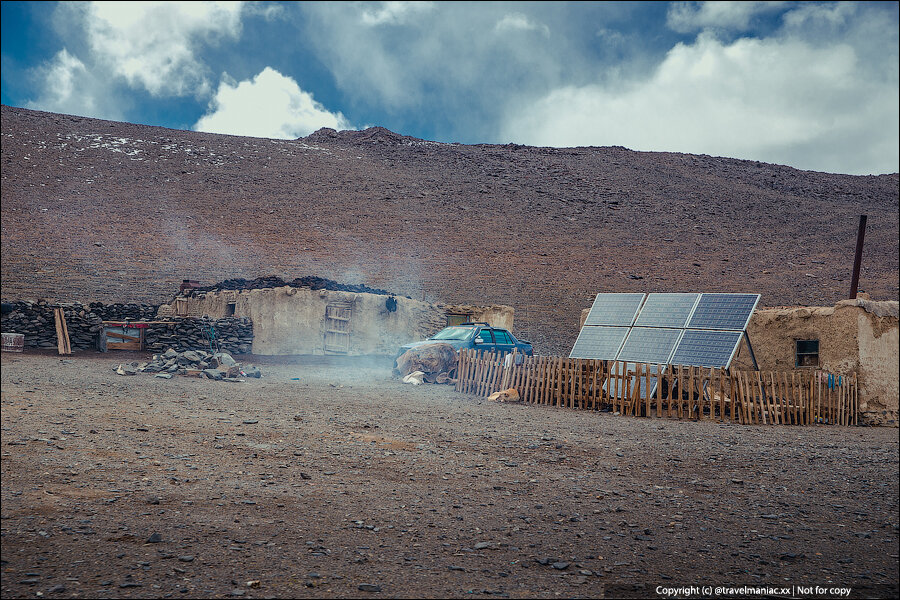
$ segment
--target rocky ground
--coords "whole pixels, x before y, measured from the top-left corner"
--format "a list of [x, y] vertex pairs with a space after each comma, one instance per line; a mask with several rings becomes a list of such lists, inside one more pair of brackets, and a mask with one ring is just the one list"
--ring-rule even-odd
[[77, 353], [64, 359], [47, 352], [2, 356], [2, 597], [558, 597], [657, 597], [656, 586], [747, 584], [845, 586], [870, 597], [896, 597], [898, 577], [898, 441], [896, 429], [746, 426], [619, 417], [607, 414], [489, 402], [454, 392], [450, 386], [407, 386], [390, 377], [387, 363], [318, 358], [258, 359], [263, 378], [234, 383], [183, 377], [119, 376], [112, 369], [125, 359], [146, 360], [150, 355]]
[[877, 299], [897, 299], [900, 269], [898, 175], [854, 176], [806, 171], [753, 161], [665, 152], [636, 152], [621, 147], [541, 148], [513, 145], [468, 145], [437, 143], [402, 136], [378, 127], [358, 132], [321, 131], [299, 140], [272, 140], [181, 131], [41, 112], [2, 106], [2, 276], [4, 300], [45, 297], [59, 301], [148, 302], [158, 304], [171, 299], [183, 279], [199, 280], [204, 286], [229, 278], [253, 278], [274, 274], [286, 280], [315, 275], [436, 302], [506, 304], [515, 307], [515, 335], [533, 341], [539, 354], [567, 353], [576, 338], [580, 312], [597, 292], [761, 292], [761, 306], [799, 305], [829, 306], [848, 296], [859, 214], [869, 215], [860, 287]]

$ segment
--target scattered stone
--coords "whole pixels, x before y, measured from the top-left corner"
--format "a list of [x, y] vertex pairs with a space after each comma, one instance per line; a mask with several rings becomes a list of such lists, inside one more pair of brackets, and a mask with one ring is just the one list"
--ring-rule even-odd
[[559, 562], [554, 562], [551, 566], [555, 569], [559, 570], [563, 570], [567, 569], [570, 565], [570, 563], [562, 561], [557, 561]]
[[223, 372], [217, 369], [203, 369], [202, 372], [208, 379], [219, 381], [225, 378]]
[[381, 592], [382, 590], [381, 586], [367, 583], [363, 583], [358, 585], [358, 590], [362, 591], [371, 592]]
[[151, 534], [146, 543], [151, 544], [156, 543], [160, 543], [162, 540], [161, 534], [154, 532], [155, 533]]
[[157, 378], [167, 379], [171, 379], [173, 374], [169, 373], [158, 373], [154, 376]]
[[131, 375], [136, 375], [138, 372], [137, 368], [134, 366], [126, 364], [120, 364], [115, 368], [115, 372], [120, 375], [126, 376]]
[[196, 558], [192, 555], [181, 555], [183, 556], [178, 556], [178, 560], [182, 562], [191, 562]]

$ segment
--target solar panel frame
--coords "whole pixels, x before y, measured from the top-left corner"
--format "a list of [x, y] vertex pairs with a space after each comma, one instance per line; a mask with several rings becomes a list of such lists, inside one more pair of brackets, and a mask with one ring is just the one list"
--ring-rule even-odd
[[570, 353], [569, 358], [574, 358], [604, 360], [615, 360], [629, 332], [630, 327], [608, 326], [589, 326], [585, 325], [582, 329]]
[[586, 326], [621, 326], [628, 327], [632, 326], [643, 303], [646, 293], [602, 293], [597, 294], [584, 324]]
[[726, 330], [686, 329], [672, 355], [671, 364], [709, 368], [729, 368], [744, 335], [744, 331]]
[[702, 294], [698, 293], [649, 293], [634, 324], [635, 327], [644, 327], [685, 328]]
[[745, 330], [760, 299], [760, 294], [703, 293], [697, 303], [685, 328], [690, 329], [722, 330], [743, 331]]

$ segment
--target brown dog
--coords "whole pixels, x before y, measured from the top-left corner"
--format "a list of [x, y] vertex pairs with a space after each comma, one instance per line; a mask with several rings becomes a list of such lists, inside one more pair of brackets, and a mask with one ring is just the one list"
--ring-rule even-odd
[[499, 391], [492, 394], [488, 397], [488, 400], [500, 402], [518, 402], [520, 398], [519, 394], [515, 388], [510, 388], [505, 390]]

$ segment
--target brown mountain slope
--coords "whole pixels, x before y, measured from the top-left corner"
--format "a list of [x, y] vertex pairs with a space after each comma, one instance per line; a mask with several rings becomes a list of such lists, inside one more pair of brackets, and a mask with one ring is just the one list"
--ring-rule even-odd
[[579, 312], [597, 291], [742, 291], [763, 293], [762, 305], [830, 304], [848, 294], [858, 215], [870, 217], [860, 286], [875, 298], [898, 298], [898, 175], [862, 177], [812, 172], [757, 162], [672, 153], [635, 152], [616, 147], [554, 149], [517, 146], [440, 144], [402, 136], [378, 127], [360, 132], [319, 131], [304, 139], [287, 141], [205, 134], [2, 107], [2, 113], [2, 293], [6, 299], [44, 296], [55, 299], [164, 301], [185, 277], [208, 283], [227, 278], [277, 274], [289, 279], [312, 274], [439, 301], [503, 302], [515, 306], [517, 331], [547, 353], [568, 349], [575, 338]]

